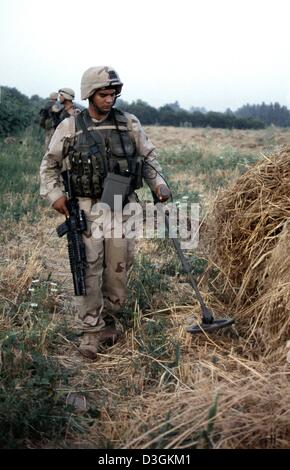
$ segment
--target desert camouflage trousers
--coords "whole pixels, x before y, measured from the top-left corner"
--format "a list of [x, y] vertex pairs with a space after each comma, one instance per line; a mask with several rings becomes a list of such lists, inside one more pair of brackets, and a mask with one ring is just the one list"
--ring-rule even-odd
[[[93, 204], [92, 200], [88, 198], [79, 198], [79, 208], [84, 210], [87, 222], [87, 229], [83, 236], [85, 246], [87, 262], [86, 277], [86, 284], [87, 296], [75, 297], [75, 303], [77, 310], [77, 328], [84, 332], [94, 332], [101, 331], [106, 325], [106, 319], [115, 314], [121, 309], [125, 302], [127, 297], [127, 273], [133, 262], [135, 243], [135, 239], [117, 238], [104, 238], [94, 237], [95, 232], [94, 229], [98, 223], [98, 219], [92, 210]], [[114, 227], [111, 227], [111, 234], [114, 235]]]

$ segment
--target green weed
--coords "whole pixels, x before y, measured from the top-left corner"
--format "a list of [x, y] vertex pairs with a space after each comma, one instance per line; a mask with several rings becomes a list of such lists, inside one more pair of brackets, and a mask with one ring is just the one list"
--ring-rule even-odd
[[74, 425], [73, 407], [66, 405], [61, 391], [63, 387], [68, 385], [72, 372], [62, 367], [53, 356], [54, 351], [59, 345], [58, 332], [64, 333], [66, 326], [64, 321], [54, 322], [47, 305], [48, 291], [48, 286], [40, 284], [38, 292], [32, 297], [30, 291], [23, 297], [19, 309], [12, 305], [10, 309], [6, 307], [5, 313], [2, 315], [0, 335], [1, 360], [0, 375], [0, 425], [1, 429], [0, 448], [13, 448], [26, 447], [30, 442], [35, 444], [47, 439], [57, 439], [63, 437], [69, 428]]
[[4, 141], [0, 141], [0, 208], [2, 219], [10, 219], [18, 221], [22, 217], [28, 214], [31, 221], [34, 221], [39, 211], [44, 205], [39, 195], [39, 170], [40, 164], [43, 154], [43, 145], [40, 134], [34, 129], [28, 129], [17, 142], [7, 145]]

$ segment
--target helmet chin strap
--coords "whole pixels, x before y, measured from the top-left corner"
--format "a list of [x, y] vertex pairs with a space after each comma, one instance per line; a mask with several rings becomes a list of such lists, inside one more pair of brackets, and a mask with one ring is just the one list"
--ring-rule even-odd
[[117, 100], [121, 95], [121, 93], [117, 94], [116, 95], [114, 101], [112, 105], [113, 106], [114, 106]]

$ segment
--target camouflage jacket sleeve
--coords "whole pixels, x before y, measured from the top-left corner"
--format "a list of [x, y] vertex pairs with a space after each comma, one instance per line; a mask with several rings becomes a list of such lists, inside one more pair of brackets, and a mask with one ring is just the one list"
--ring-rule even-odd
[[47, 151], [43, 158], [40, 168], [40, 195], [48, 200], [51, 205], [58, 199], [64, 195], [63, 191], [63, 187], [60, 174], [63, 169], [63, 150], [65, 138], [73, 135], [74, 131], [74, 118], [68, 118], [61, 122], [55, 131], [53, 135]]
[[131, 121], [131, 130], [134, 140], [136, 144], [137, 151], [139, 155], [144, 157], [144, 179], [150, 188], [151, 190], [155, 191], [158, 185], [162, 184], [166, 184], [163, 178], [158, 174], [161, 173], [162, 175], [162, 169], [157, 159], [157, 155], [153, 144], [147, 136], [139, 121], [137, 117], [131, 114], [126, 113]]

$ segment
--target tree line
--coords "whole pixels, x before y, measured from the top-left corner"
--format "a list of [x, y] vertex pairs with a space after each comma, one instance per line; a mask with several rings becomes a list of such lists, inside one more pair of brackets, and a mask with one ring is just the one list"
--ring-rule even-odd
[[290, 112], [286, 106], [281, 106], [278, 102], [267, 104], [247, 104], [239, 108], [235, 112], [228, 108], [224, 113], [220, 112], [207, 111], [203, 108], [191, 107], [189, 111], [182, 109], [177, 101], [173, 103], [164, 105], [158, 109], [153, 107], [141, 100], [134, 101], [130, 104], [122, 100], [118, 100], [117, 103], [123, 110], [133, 113], [140, 119], [143, 124], [150, 125], [154, 124], [161, 125], [192, 127], [202, 127], [248, 129], [260, 129], [270, 125], [274, 125], [280, 127], [290, 127]]
[[268, 105], [263, 102], [262, 104], [252, 104], [254, 105], [247, 104], [238, 109], [234, 115], [240, 118], [250, 118], [257, 119], [263, 122], [267, 126], [273, 124], [279, 127], [290, 127], [290, 112], [286, 106], [282, 106], [276, 102]]
[[[177, 101], [165, 105], [158, 108], [153, 107], [146, 102], [139, 99], [130, 103], [118, 98], [116, 106], [123, 110], [131, 113], [137, 116], [143, 125], [157, 125], [181, 127], [205, 127], [235, 129], [261, 129], [272, 124], [281, 127], [286, 127], [290, 126], [290, 112], [286, 106], [282, 106], [278, 103], [245, 105], [235, 111], [228, 109], [224, 112], [207, 111], [203, 108], [191, 107], [189, 111], [181, 108]], [[30, 125], [37, 125], [39, 121], [39, 110], [47, 100], [35, 95], [29, 98], [15, 88], [5, 87], [0, 87], [0, 137], [14, 135], [20, 132]]]
[[212, 111], [206, 112], [197, 110], [189, 111], [183, 109], [178, 105], [178, 101], [172, 104], [167, 104], [157, 109], [151, 106], [147, 103], [141, 100], [134, 101], [130, 104], [120, 99], [117, 102], [116, 106], [121, 108], [123, 110], [136, 115], [144, 125], [157, 125], [181, 127], [204, 127], [236, 129], [261, 129], [265, 127], [265, 123], [261, 120], [250, 117], [239, 117], [234, 115], [234, 113], [225, 112], [225, 113]]
[[0, 87], [0, 136], [16, 135], [17, 134], [29, 126], [38, 123], [38, 115], [41, 107], [45, 100], [34, 94], [30, 99], [15, 88], [5, 87]]

